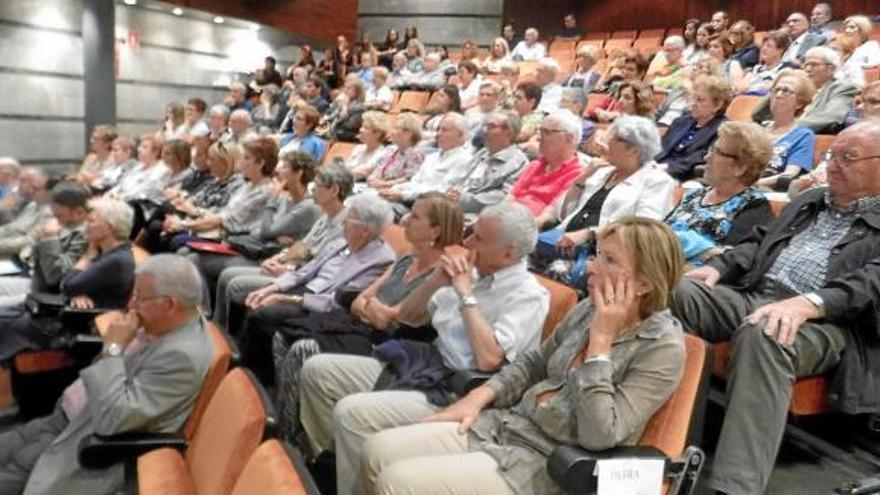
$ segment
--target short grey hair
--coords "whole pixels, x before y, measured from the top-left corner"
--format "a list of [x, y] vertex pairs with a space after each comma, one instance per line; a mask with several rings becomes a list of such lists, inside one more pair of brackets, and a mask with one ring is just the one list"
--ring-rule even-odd
[[636, 146], [640, 148], [640, 155], [639, 160], [642, 165], [652, 160], [661, 150], [661, 141], [659, 133], [655, 124], [650, 120], [644, 117], [625, 115], [618, 117], [610, 127], [608, 132], [619, 139], [632, 146]]
[[444, 115], [443, 120], [447, 120], [451, 122], [461, 133], [464, 138], [467, 139], [469, 138], [469, 129], [467, 120], [461, 113], [453, 112], [449, 112]]
[[839, 69], [842, 63], [839, 53], [835, 50], [826, 46], [817, 46], [809, 49], [805, 54], [805, 58], [814, 56], [820, 58], [829, 65], [833, 66], [835, 70]]
[[250, 123], [252, 123], [251, 113], [244, 109], [237, 109], [230, 114], [230, 120], [237, 117], [245, 119]]
[[322, 183], [328, 187], [338, 186], [339, 190], [338, 199], [343, 202], [352, 192], [354, 185], [354, 179], [350, 169], [343, 164], [334, 163], [329, 166], [319, 167], [316, 176], [316, 180], [320, 179]]
[[520, 133], [522, 126], [521, 118], [515, 112], [506, 110], [496, 110], [490, 114], [489, 118], [502, 118], [506, 123], [506, 125], [511, 132], [514, 140], [516, 140]]
[[544, 119], [553, 119], [559, 122], [559, 129], [564, 131], [570, 135], [576, 144], [580, 142], [583, 131], [583, 125], [581, 119], [568, 110], [560, 110], [556, 112], [548, 115]]
[[89, 203], [89, 207], [93, 211], [109, 224], [113, 232], [115, 238], [119, 240], [125, 240], [129, 239], [131, 233], [134, 217], [134, 210], [125, 202], [118, 199], [107, 197], [93, 198]]
[[345, 203], [348, 209], [348, 214], [356, 213], [358, 220], [364, 224], [371, 232], [377, 236], [381, 235], [394, 218], [394, 213], [390, 204], [385, 200], [374, 193], [360, 193], [352, 197]]
[[21, 172], [21, 166], [20, 162], [16, 159], [8, 156], [0, 157], [0, 170], [7, 170], [11, 173], [18, 174]]
[[538, 66], [556, 73], [560, 72], [560, 66], [558, 62], [554, 59], [549, 57], [543, 57], [538, 62]]
[[209, 111], [209, 115], [217, 115], [221, 116], [228, 121], [229, 115], [230, 117], [230, 112], [229, 108], [225, 105], [221, 104], [216, 104], [211, 107]]
[[666, 38], [663, 44], [664, 47], [677, 47], [683, 49], [687, 46], [682, 36], [677, 35], [673, 35]]
[[429, 60], [434, 61], [439, 63], [441, 60], [441, 56], [439, 53], [435, 52], [431, 52], [425, 56], [425, 60]]
[[480, 218], [496, 218], [499, 222], [502, 242], [508, 247], [512, 248], [518, 257], [522, 258], [533, 252], [537, 241], [537, 229], [534, 217], [526, 207], [516, 202], [508, 201], [503, 202], [484, 208], [479, 215]]
[[191, 261], [178, 254], [166, 254], [153, 255], [138, 265], [135, 271], [136, 275], [147, 275], [151, 277], [153, 291], [156, 296], [169, 296], [180, 301], [186, 308], [195, 309], [202, 301], [203, 296], [202, 279], [199, 271]]

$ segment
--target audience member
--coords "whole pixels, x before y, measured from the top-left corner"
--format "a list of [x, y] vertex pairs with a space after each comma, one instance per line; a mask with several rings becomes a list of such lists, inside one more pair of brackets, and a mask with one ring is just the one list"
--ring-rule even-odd
[[684, 52], [683, 51], [685, 57], [689, 56], [694, 51], [695, 47], [697, 30], [701, 24], [700, 20], [696, 18], [690, 18], [685, 21], [683, 26], [681, 35], [686, 45]]
[[[425, 50], [421, 42], [417, 38], [413, 38], [406, 42], [406, 48], [404, 52], [407, 62], [406, 67], [412, 75], [416, 75], [424, 70], [423, 60], [425, 56]], [[439, 63], [439, 56], [438, 58], [438, 65]]]
[[295, 66], [305, 68], [309, 73], [318, 66], [314, 58], [312, 46], [308, 44], [303, 44], [300, 48], [300, 59]]
[[537, 29], [530, 27], [525, 30], [525, 39], [516, 44], [511, 53], [511, 58], [516, 61], [534, 61], [539, 60], [547, 56], [546, 48], [539, 40], [539, 34]]
[[[547, 471], [548, 454], [557, 446], [570, 445], [594, 451], [637, 444], [651, 417], [673, 393], [684, 370], [685, 356], [681, 325], [668, 310], [670, 295], [683, 270], [682, 254], [669, 228], [653, 220], [625, 218], [600, 232], [600, 253], [591, 268], [590, 286], [595, 297], [576, 306], [540, 348], [523, 353], [488, 381], [452, 405], [423, 419], [420, 423], [379, 432], [362, 441], [359, 475], [353, 482], [368, 492], [387, 493], [397, 492], [426, 493], [441, 484], [447, 493], [554, 493], [560, 490]], [[337, 409], [338, 417], [349, 417], [368, 408], [363, 406], [350, 412]], [[337, 452], [349, 447], [337, 440]], [[351, 404], [358, 395], [340, 403]], [[348, 440], [344, 433], [336, 437]]]
[[223, 137], [228, 135], [228, 129], [227, 125], [230, 117], [230, 110], [226, 105], [218, 104], [210, 107], [208, 120], [209, 132], [208, 137], [213, 141], [221, 140]]
[[482, 130], [484, 125], [490, 114], [499, 108], [499, 101], [502, 95], [501, 85], [491, 80], [486, 80], [480, 84], [478, 104], [465, 113], [469, 131], [469, 135], [474, 139], [476, 148], [482, 147]]
[[585, 103], [588, 96], [596, 87], [602, 74], [594, 67], [598, 58], [598, 51], [596, 47], [592, 45], [584, 45], [577, 50], [574, 72], [566, 78], [562, 85], [565, 88], [572, 88], [580, 90], [579, 98]]
[[392, 66], [392, 58], [397, 52], [404, 48], [399, 37], [398, 31], [393, 28], [389, 28], [386, 33], [385, 39], [383, 43], [379, 48], [377, 52], [378, 57], [378, 63], [390, 70]]
[[464, 61], [458, 64], [459, 95], [461, 102], [461, 110], [467, 110], [477, 105], [479, 98], [479, 91], [483, 80], [479, 74], [477, 65], [470, 61]]
[[810, 32], [809, 27], [810, 25], [807, 16], [801, 12], [794, 12], [788, 16], [785, 25], [785, 30], [791, 39], [791, 43], [783, 56], [783, 60], [792, 63], [799, 64], [803, 62], [806, 54], [811, 48], [823, 45], [828, 41], [823, 35]]
[[[726, 412], [708, 483], [710, 488], [726, 493], [762, 493], [767, 485], [782, 438], [795, 378], [834, 372], [829, 395], [832, 408], [847, 413], [874, 411], [878, 400], [878, 390], [867, 382], [878, 372], [876, 341], [863, 337], [877, 330], [876, 295], [871, 288], [879, 275], [873, 262], [880, 254], [877, 229], [872, 224], [880, 195], [880, 175], [876, 170], [880, 153], [880, 128], [876, 122], [868, 121], [844, 130], [832, 142], [828, 186], [801, 194], [768, 228], [756, 230], [750, 240], [709, 261], [708, 265], [689, 272], [674, 292], [672, 310], [686, 328], [713, 342], [730, 340], [733, 348], [728, 372]], [[755, 406], [760, 403], [760, 416], [755, 415]]]
[[733, 48], [725, 32], [709, 42], [708, 55], [722, 64], [722, 71], [728, 84], [733, 88], [742, 87], [742, 81], [744, 77], [744, 72], [742, 67], [738, 61], [731, 57]]
[[173, 102], [166, 105], [164, 125], [159, 133], [163, 140], [182, 139], [186, 136], [188, 129], [185, 122], [185, 110], [183, 105], [178, 102]]
[[219, 140], [228, 143], [232, 143], [241, 144], [251, 131], [253, 122], [249, 111], [243, 108], [231, 111], [228, 121], [228, 132], [219, 138]]
[[91, 151], [85, 158], [79, 170], [74, 177], [75, 180], [89, 187], [94, 181], [100, 177], [104, 170], [113, 165], [112, 148], [113, 142], [118, 136], [116, 129], [112, 126], [108, 125], [97, 125], [93, 130], [89, 140]]
[[501, 64], [510, 60], [510, 49], [506, 40], [502, 37], [498, 37], [493, 40], [490, 49], [488, 57], [483, 62], [483, 67], [486, 73], [491, 74], [498, 74], [501, 70]]
[[760, 64], [756, 65], [747, 73], [742, 82], [742, 86], [737, 88], [738, 92], [753, 95], [766, 95], [780, 71], [791, 66], [791, 64], [783, 60], [782, 56], [790, 44], [790, 38], [786, 32], [780, 30], [767, 33], [761, 45], [760, 56]]
[[441, 87], [446, 81], [446, 75], [443, 68], [440, 66], [441, 58], [438, 53], [434, 52], [425, 56], [423, 60], [423, 67], [421, 71], [415, 71], [410, 80], [409, 85], [420, 90], [434, 91]]
[[350, 170], [356, 180], [364, 180], [384, 158], [388, 150], [384, 144], [388, 135], [390, 126], [387, 114], [375, 111], [369, 111], [364, 114], [358, 138], [361, 143], [354, 147], [351, 153], [344, 161], [346, 167]]
[[502, 36], [505, 40], [506, 44], [510, 47], [514, 47], [518, 45], [523, 39], [522, 35], [516, 32], [512, 24], [505, 24], [502, 28]]
[[856, 47], [851, 55], [846, 61], [846, 66], [861, 69], [880, 65], [880, 44], [875, 40], [871, 38], [873, 30], [873, 25], [871, 21], [867, 16], [861, 15], [854, 15], [846, 18], [844, 22], [844, 34], [851, 38], [855, 41]]
[[837, 52], [841, 61], [841, 65], [834, 77], [840, 81], [849, 83], [859, 88], [865, 87], [865, 76], [863, 67], [849, 62], [853, 54], [858, 43], [854, 38], [844, 33], [838, 33], [833, 38], [828, 46]]
[[633, 80], [631, 81], [624, 81], [618, 86], [614, 95], [610, 95], [604, 100], [587, 110], [587, 114], [602, 123], [610, 123], [623, 115], [633, 115], [647, 117], [651, 117], [654, 109], [653, 92], [651, 85]]
[[320, 162], [323, 158], [326, 151], [326, 145], [325, 141], [316, 135], [315, 131], [320, 122], [321, 116], [315, 108], [302, 102], [297, 108], [292, 120], [292, 125], [293, 133], [282, 135], [280, 142], [280, 153], [285, 153], [293, 151], [302, 151], [308, 153], [316, 162]]
[[207, 103], [202, 99], [197, 97], [188, 99], [184, 107], [184, 122], [187, 128], [187, 139], [191, 141], [194, 136], [206, 136], [210, 133], [210, 129], [204, 119], [204, 115], [207, 109]]
[[12, 210], [10, 220], [6, 223], [0, 226], [0, 258], [10, 258], [17, 255], [24, 249], [32, 246], [31, 232], [50, 219], [52, 214], [49, 204], [51, 195], [50, 190], [51, 186], [50, 180], [42, 170], [35, 168], [30, 167], [23, 169], [19, 177], [18, 200], [20, 204], [18, 208]]
[[248, 112], [252, 111], [253, 106], [247, 98], [247, 88], [242, 82], [233, 82], [229, 87], [229, 93], [224, 99], [224, 104], [229, 108], [230, 112], [233, 112], [240, 109], [246, 110]]
[[682, 72], [684, 65], [683, 53], [685, 46], [683, 38], [679, 36], [676, 35], [667, 37], [664, 41], [663, 46], [662, 55], [658, 54], [652, 61], [644, 78], [660, 88], [666, 89], [670, 89], [681, 84]]
[[140, 141], [137, 148], [138, 164], [122, 177], [117, 185], [107, 192], [110, 196], [119, 198], [128, 202], [142, 202], [157, 205], [162, 203], [162, 192], [171, 174], [170, 169], [164, 166], [160, 160], [163, 144], [161, 140], [153, 134], [145, 134], [140, 137]]
[[387, 348], [390, 353], [395, 348], [425, 356], [409, 372], [399, 377], [399, 386], [390, 385], [390, 389], [371, 392], [383, 368], [383, 361], [372, 357], [320, 354], [306, 361], [301, 374], [300, 417], [314, 453], [330, 450], [335, 444], [338, 493], [347, 494], [357, 491], [362, 443], [369, 435], [384, 429], [420, 421], [452, 401], [455, 396], [434, 380], [425, 380], [415, 391], [410, 384], [414, 374], [436, 369], [433, 375], [445, 376], [453, 370], [474, 369], [493, 372], [524, 354], [537, 348], [542, 324], [548, 312], [549, 300], [547, 292], [527, 270], [523, 259], [533, 248], [535, 240], [534, 222], [526, 209], [514, 203], [503, 203], [483, 210], [465, 244], [474, 254], [450, 251], [441, 260], [441, 270], [434, 271], [427, 281], [403, 300], [398, 320], [415, 327], [431, 322], [438, 335], [433, 344], [393, 340]]
[[537, 110], [545, 114], [555, 113], [560, 110], [560, 101], [562, 97], [563, 88], [557, 81], [559, 73], [560, 67], [557, 61], [552, 58], [546, 57], [539, 60], [536, 73], [535, 80], [536, 84], [541, 87], [542, 95]]
[[403, 114], [398, 117], [392, 128], [390, 135], [391, 144], [383, 159], [375, 167], [366, 178], [369, 186], [375, 189], [383, 189], [409, 180], [421, 165], [424, 159], [424, 154], [417, 146], [421, 139], [421, 131], [420, 124], [417, 118], [410, 114]]
[[419, 148], [427, 152], [436, 149], [436, 139], [439, 128], [445, 114], [452, 112], [461, 113], [460, 96], [458, 88], [450, 83], [442, 87], [430, 97], [425, 113], [429, 116], [423, 123]]
[[406, 85], [407, 81], [412, 77], [412, 73], [407, 66], [407, 55], [403, 52], [397, 52], [392, 58], [392, 69], [389, 75], [388, 82], [388, 86], [393, 89], [399, 88]]
[[759, 62], [759, 49], [755, 42], [754, 36], [755, 30], [754, 26], [747, 21], [743, 20], [739, 20], [733, 24], [727, 32], [728, 39], [733, 48], [733, 52], [729, 58], [737, 61], [744, 70], [748, 71]]
[[729, 18], [728, 14], [724, 11], [717, 11], [712, 15], [711, 19], [711, 23], [714, 29], [718, 32], [724, 31], [728, 28]]
[[384, 112], [390, 111], [394, 99], [394, 95], [387, 83], [389, 71], [384, 67], [376, 67], [373, 71], [373, 76], [372, 83], [366, 86], [365, 90], [364, 107], [368, 110], [378, 110]]
[[519, 135], [514, 137], [516, 142], [526, 142], [537, 136], [544, 114], [537, 110], [542, 97], [542, 92], [540, 87], [536, 84], [532, 82], [523, 82], [518, 84], [513, 94], [513, 101], [512, 110], [520, 117], [521, 123], [521, 129]]
[[705, 23], [698, 26], [693, 43], [686, 46], [682, 52], [682, 58], [683, 62], [686, 67], [692, 67], [700, 60], [708, 54], [709, 44], [713, 39], [717, 39], [719, 35], [714, 29], [711, 23]]
[[[19, 178], [21, 171], [21, 165], [16, 159], [9, 157], [0, 157], [0, 214], [4, 213], [7, 199], [15, 198], [18, 186]], [[2, 220], [2, 215], [0, 215], [0, 220]]]
[[831, 23], [833, 19], [832, 7], [830, 3], [820, 2], [813, 7], [810, 18], [810, 32], [823, 36], [828, 40], [830, 40], [836, 35], [836, 30], [831, 27]]
[[261, 87], [259, 92], [260, 98], [260, 104], [254, 108], [251, 114], [252, 125], [256, 131], [261, 134], [274, 134], [277, 130], [277, 126], [280, 115], [280, 106], [277, 101], [279, 92], [279, 87], [273, 84], [269, 84]]
[[559, 38], [569, 38], [579, 40], [584, 33], [582, 29], [577, 26], [577, 20], [574, 14], [569, 12], [563, 18], [563, 27], [557, 32], [556, 37]]

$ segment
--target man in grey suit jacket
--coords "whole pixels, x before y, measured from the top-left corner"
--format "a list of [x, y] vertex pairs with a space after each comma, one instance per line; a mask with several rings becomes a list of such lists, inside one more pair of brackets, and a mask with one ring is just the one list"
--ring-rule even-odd
[[8, 257], [18, 254], [20, 250], [30, 244], [29, 234], [36, 227], [51, 218], [52, 213], [48, 205], [50, 194], [48, 188], [49, 179], [42, 171], [32, 168], [26, 168], [20, 176], [19, 193], [21, 197], [22, 205], [8, 223], [3, 224], [0, 228], [0, 256]]
[[824, 45], [827, 41], [825, 37], [820, 34], [813, 33], [809, 31], [810, 23], [806, 15], [800, 12], [796, 12], [789, 15], [787, 19], [785, 29], [788, 33], [792, 41], [789, 47], [783, 55], [783, 61], [794, 63], [800, 63], [803, 59], [808, 50], [814, 47]]
[[209, 367], [213, 351], [211, 340], [197, 309], [202, 293], [199, 272], [188, 260], [176, 255], [157, 255], [138, 267], [133, 297], [127, 314], [119, 314], [104, 336], [104, 350], [95, 363], [80, 372], [80, 378], [65, 391], [52, 414], [32, 421], [0, 436], [0, 493], [53, 494], [66, 495], [111, 493], [121, 489], [124, 482], [124, 467], [120, 464], [104, 470], [85, 470], [78, 464], [77, 452], [80, 441], [91, 434], [109, 435], [133, 431], [178, 432], [188, 417]]
[[[819, 134], [830, 134], [838, 132], [842, 128], [847, 114], [852, 107], [853, 99], [858, 92], [858, 88], [850, 83], [834, 80], [834, 74], [841, 64], [841, 60], [837, 52], [827, 47], [814, 47], [807, 52], [803, 66], [817, 89], [817, 92], [798, 120], [797, 125], [807, 127]], [[771, 119], [769, 106], [770, 96], [763, 99], [752, 113], [753, 120], [760, 122]]]

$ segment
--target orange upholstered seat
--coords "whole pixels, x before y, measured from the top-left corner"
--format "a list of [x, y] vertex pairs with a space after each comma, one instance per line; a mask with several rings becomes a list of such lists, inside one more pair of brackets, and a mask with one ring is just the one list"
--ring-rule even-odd
[[212, 356], [209, 370], [202, 384], [191, 413], [184, 427], [184, 437], [188, 439], [192, 438], [214, 394], [225, 376], [229, 368], [232, 354], [229, 342], [215, 324], [209, 322], [206, 327], [211, 336], [214, 351]]
[[232, 491], [232, 495], [302, 495], [313, 492], [310, 488], [311, 481], [307, 472], [298, 471], [297, 467], [282, 444], [276, 440], [268, 440], [259, 446], [253, 454], [241, 473]]
[[535, 277], [541, 285], [549, 291], [550, 297], [550, 307], [542, 331], [542, 339], [547, 338], [567, 314], [577, 303], [577, 294], [573, 289], [565, 285], [542, 276], [535, 275]]

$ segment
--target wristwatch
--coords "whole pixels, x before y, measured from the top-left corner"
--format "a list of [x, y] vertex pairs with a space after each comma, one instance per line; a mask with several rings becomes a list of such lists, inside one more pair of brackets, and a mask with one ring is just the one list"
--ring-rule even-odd
[[819, 295], [813, 292], [803, 294], [803, 297], [808, 300], [811, 304], [819, 310], [821, 315], [824, 315], [824, 300]]
[[105, 346], [104, 351], [104, 355], [112, 357], [118, 357], [122, 355], [123, 349], [120, 344], [114, 342], [109, 344]]
[[468, 294], [460, 297], [459, 306], [459, 310], [474, 307], [476, 307], [478, 303], [477, 299], [471, 294]]

